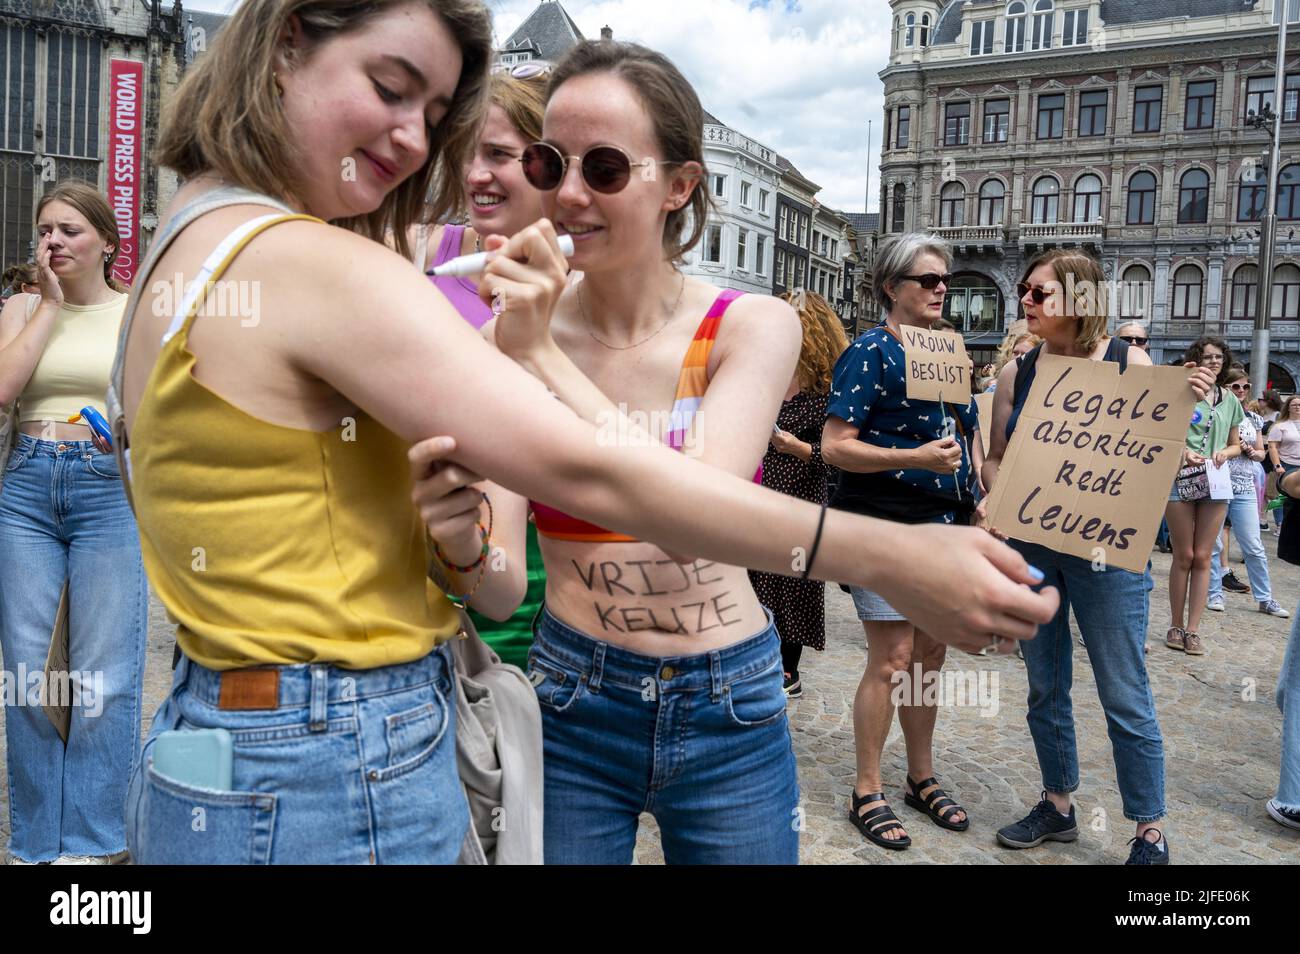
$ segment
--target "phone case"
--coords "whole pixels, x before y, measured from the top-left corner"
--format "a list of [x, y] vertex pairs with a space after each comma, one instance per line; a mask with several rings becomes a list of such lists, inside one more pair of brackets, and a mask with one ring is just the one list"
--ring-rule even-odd
[[154, 743], [152, 759], [154, 769], [163, 776], [189, 786], [217, 791], [232, 791], [233, 747], [231, 734], [225, 729], [175, 730], [162, 732]]

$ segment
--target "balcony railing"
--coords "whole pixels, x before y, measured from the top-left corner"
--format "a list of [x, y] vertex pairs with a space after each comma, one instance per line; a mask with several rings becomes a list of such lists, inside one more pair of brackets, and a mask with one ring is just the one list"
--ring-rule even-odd
[[1019, 230], [1019, 244], [1023, 247], [1027, 246], [1086, 245], [1096, 246], [1101, 244], [1104, 238], [1104, 228], [1102, 219], [1089, 222], [1022, 223]]
[[[1219, 336], [1233, 343], [1251, 339], [1254, 332], [1254, 322], [1250, 319], [1234, 319], [1211, 321], [1196, 319], [1175, 319], [1152, 323], [1150, 330], [1153, 337], [1173, 339], [1194, 339], [1207, 335]], [[1270, 337], [1271, 341], [1286, 340], [1300, 340], [1300, 321], [1275, 319], [1270, 322]]]
[[1006, 228], [1001, 225], [965, 225], [953, 227], [941, 227], [933, 230], [955, 248], [974, 252], [986, 250], [1000, 254], [1006, 239]]

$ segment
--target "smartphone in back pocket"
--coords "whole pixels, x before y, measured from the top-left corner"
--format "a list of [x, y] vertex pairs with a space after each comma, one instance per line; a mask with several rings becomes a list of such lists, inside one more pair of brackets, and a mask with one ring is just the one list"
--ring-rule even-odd
[[161, 775], [189, 786], [218, 791], [232, 791], [233, 745], [230, 732], [220, 728], [190, 730], [171, 730], [160, 733], [153, 747], [153, 767]]

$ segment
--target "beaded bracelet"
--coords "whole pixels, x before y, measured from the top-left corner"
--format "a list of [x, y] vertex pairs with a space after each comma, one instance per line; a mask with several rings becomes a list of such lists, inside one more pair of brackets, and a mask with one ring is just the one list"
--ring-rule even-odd
[[488, 509], [488, 523], [486, 529], [480, 520], [477, 525], [482, 541], [482, 545], [478, 558], [470, 564], [458, 565], [447, 559], [436, 540], [431, 540], [435, 557], [443, 566], [459, 574], [466, 574], [478, 566], [479, 570], [476, 580], [469, 591], [462, 595], [454, 594], [450, 587], [450, 580], [442, 574], [434, 574], [432, 565], [430, 575], [443, 591], [446, 596], [456, 605], [463, 608], [479, 587], [484, 579], [486, 568], [486, 559], [491, 549], [491, 535], [494, 524], [494, 511], [489, 497], [484, 493], [483, 499]]

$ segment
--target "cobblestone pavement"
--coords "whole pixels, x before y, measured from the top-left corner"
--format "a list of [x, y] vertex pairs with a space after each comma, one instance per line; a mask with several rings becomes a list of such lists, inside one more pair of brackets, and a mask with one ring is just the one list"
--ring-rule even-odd
[[[1084, 649], [1075, 643], [1075, 704], [1082, 785], [1076, 796], [1082, 832], [1078, 842], [1016, 852], [1002, 849], [994, 841], [995, 829], [1022, 816], [1037, 798], [1041, 784], [1024, 715], [1026, 684], [1022, 663], [1013, 656], [990, 659], [951, 653], [945, 668], [973, 672], [986, 669], [989, 688], [997, 686], [997, 709], [952, 705], [941, 710], [936, 731], [936, 770], [941, 781], [970, 812], [972, 823], [967, 833], [944, 832], [901, 803], [906, 766], [902, 741], [896, 722], [884, 756], [886, 791], [913, 839], [911, 849], [892, 853], [867, 843], [846, 817], [854, 770], [851, 706], [864, 659], [864, 638], [848, 595], [827, 586], [827, 652], [805, 651], [802, 672], [805, 695], [788, 706], [805, 813], [800, 859], [811, 864], [999, 863], [1110, 864], [1124, 861], [1133, 825], [1123, 818], [1106, 731]], [[1206, 657], [1188, 657], [1162, 646], [1169, 617], [1166, 583], [1170, 557], [1155, 553], [1148, 665], [1166, 746], [1168, 832], [1174, 863], [1300, 863], [1300, 835], [1275, 825], [1263, 808], [1278, 783], [1280, 723], [1273, 690], [1291, 622], [1259, 614], [1248, 595], [1225, 594], [1228, 611], [1205, 614]], [[169, 687], [172, 638], [160, 604], [152, 603], [143, 720], [145, 727]], [[1300, 596], [1300, 569], [1271, 560], [1275, 597], [1290, 610]], [[663, 861], [653, 819], [644, 815], [636, 853], [640, 864]], [[0, 837], [7, 843], [9, 830], [7, 778], [0, 778]], [[1276, 538], [1265, 537], [1271, 553]]]

